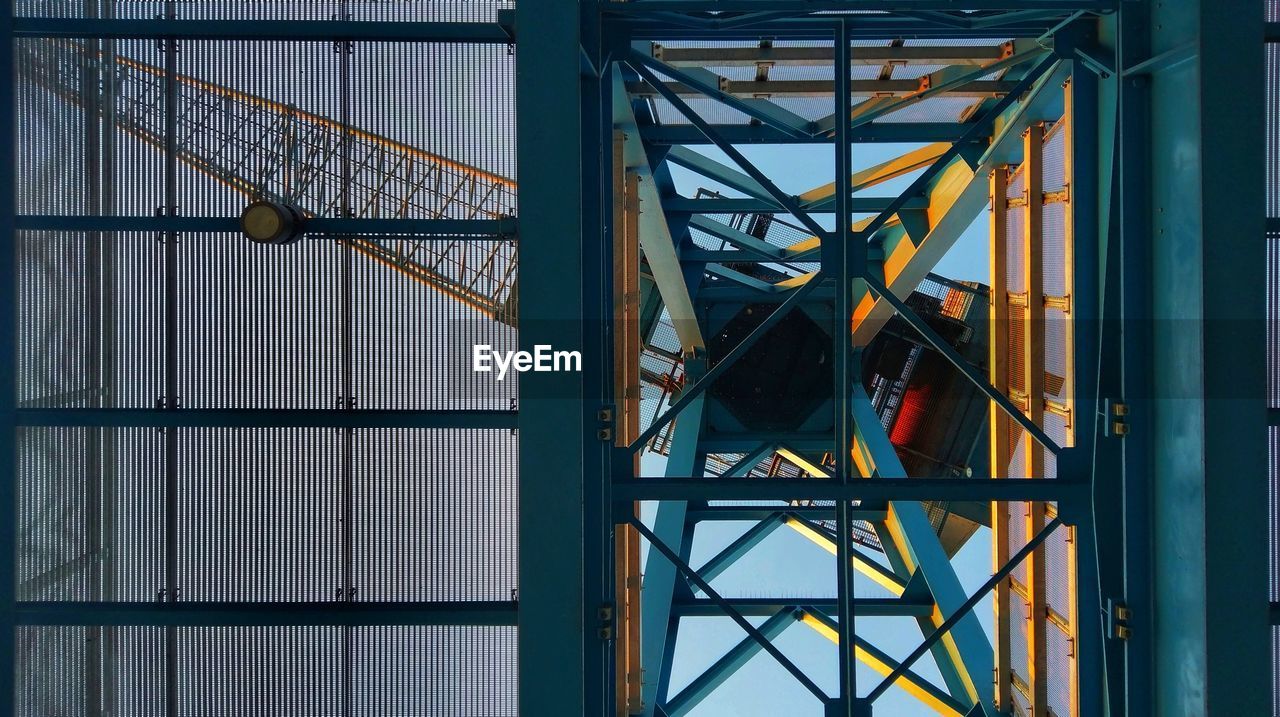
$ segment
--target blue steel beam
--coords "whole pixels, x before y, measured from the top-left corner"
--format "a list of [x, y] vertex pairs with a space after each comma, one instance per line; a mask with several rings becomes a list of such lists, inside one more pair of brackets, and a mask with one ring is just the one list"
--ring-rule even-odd
[[820, 236], [825, 235], [825, 230], [800, 208], [794, 198], [778, 189], [774, 183], [740, 153], [737, 149], [716, 135], [707, 122], [695, 111], [690, 108], [676, 93], [655, 77], [651, 68], [655, 68], [661, 71], [661, 64], [642, 53], [633, 51], [629, 56], [630, 65], [646, 80], [682, 115], [745, 172], [766, 189], [770, 196], [783, 208], [814, 234]]
[[789, 297], [736, 346], [716, 363], [713, 367], [691, 385], [687, 385], [665, 413], [657, 417], [630, 447], [632, 451], [637, 451], [644, 447], [665, 425], [673, 420], [692, 402], [701, 396], [709, 386], [779, 322], [804, 301], [806, 296], [820, 283], [812, 276], [806, 283], [791, 292]]
[[1061, 479], [1054, 480], [1009, 478], [881, 478], [851, 481], [847, 484], [828, 479], [744, 478], [668, 477], [664, 478], [641, 478], [613, 481], [613, 492], [616, 500], [730, 500], [735, 501], [758, 500], [965, 501], [1055, 501], [1071, 506], [1072, 511], [1088, 503], [1088, 485], [1077, 481]]
[[[606, 675], [589, 673], [590, 658], [586, 649], [588, 609], [593, 616], [600, 609], [595, 584], [587, 583], [583, 559], [587, 552], [585, 482], [601, 480], [598, 461], [586, 461], [588, 445], [599, 445], [595, 426], [584, 425], [583, 412], [591, 409], [581, 375], [563, 372], [529, 372], [520, 381], [519, 448], [519, 506], [518, 713], [524, 715], [569, 715], [602, 713], [602, 707], [586, 697]], [[522, 31], [517, 41], [516, 118], [519, 205], [521, 209], [521, 294], [519, 304], [519, 347], [530, 352], [537, 343], [583, 352], [588, 361], [601, 361], [600, 354], [584, 344], [586, 272], [600, 272], [584, 263], [585, 183], [596, 179], [590, 191], [598, 193], [599, 176], [589, 176], [583, 152], [584, 132], [596, 136], [595, 127], [583, 127], [583, 81], [580, 75], [580, 2], [565, 0], [550, 5], [521, 3], [516, 16]], [[557, 167], [556, 182], [546, 181], [546, 168]]]
[[[664, 703], [663, 708], [669, 717], [684, 717], [739, 669], [761, 651], [762, 645], [750, 635], [733, 647], [692, 681], [679, 693]], [[761, 635], [769, 640], [775, 639], [797, 620], [794, 608], [781, 608], [758, 628]]]
[[[968, 125], [957, 122], [913, 123], [880, 122], [858, 127], [851, 132], [850, 141], [858, 143], [925, 143], [958, 141], [968, 129]], [[778, 145], [828, 143], [830, 138], [818, 136], [798, 138], [783, 134], [771, 127], [749, 125], [709, 125], [717, 135], [731, 144], [763, 144]], [[655, 125], [641, 128], [641, 136], [646, 142], [654, 146], [677, 145], [705, 145], [713, 143], [693, 125]]]
[[676, 250], [672, 227], [668, 220], [649, 154], [641, 142], [637, 122], [628, 96], [624, 89], [621, 67], [614, 66], [612, 70], [612, 121], [615, 128], [623, 132], [623, 169], [636, 173], [640, 205], [638, 230], [640, 246], [677, 335], [683, 352], [696, 354], [705, 350], [705, 342], [692, 305], [690, 283], [682, 269]]
[[[770, 598], [728, 598], [728, 603], [743, 616], [766, 617], [784, 608], [804, 608], [827, 615], [836, 614], [837, 598], [788, 597]], [[894, 597], [890, 598], [854, 598], [851, 604], [856, 614], [860, 616], [891, 617], [927, 617], [934, 608], [932, 601]], [[724, 617], [724, 611], [712, 600], [701, 598], [679, 600], [674, 605], [674, 613], [683, 617]]]
[[[1131, 535], [1135, 558], [1144, 544], [1150, 552], [1151, 601], [1134, 607], [1145, 614], [1154, 638], [1152, 703], [1160, 714], [1272, 714], [1272, 638], [1264, 596], [1269, 588], [1266, 540], [1268, 528], [1267, 305], [1277, 280], [1264, 248], [1265, 214], [1275, 190], [1259, 179], [1274, 162], [1274, 143], [1264, 142], [1274, 117], [1275, 96], [1261, 80], [1275, 61], [1267, 58], [1259, 3], [1249, 0], [1187, 0], [1183, 2], [1142, 4], [1151, 15], [1144, 25], [1153, 55], [1186, 44], [1193, 50], [1186, 61], [1154, 66], [1149, 74], [1123, 78], [1122, 83], [1149, 83], [1148, 133], [1122, 139], [1142, 144], [1146, 162], [1129, 168], [1135, 191], [1149, 190], [1143, 214], [1146, 235], [1131, 235], [1133, 271], [1147, 274], [1151, 322], [1126, 322], [1122, 330], [1147, 344], [1136, 376], [1126, 375], [1126, 402], [1133, 406], [1127, 421], [1141, 432], [1124, 437], [1125, 447], [1145, 439], [1148, 465], [1127, 464], [1125, 470], [1150, 476], [1149, 535]], [[1124, 2], [1121, 14], [1137, 9]]]
[[783, 249], [728, 225], [723, 222], [717, 221], [704, 216], [696, 216], [690, 217], [689, 226], [709, 234], [730, 244], [742, 251], [772, 261], [785, 261], [785, 253]]
[[[897, 572], [917, 576], [923, 581], [938, 608], [933, 617], [919, 622], [923, 635], [946, 620], [961, 614], [965, 595], [958, 578], [921, 504], [913, 501], [890, 500], [887, 520], [876, 528], [883, 550]], [[932, 652], [952, 695], [972, 705], [980, 705], [987, 715], [994, 717], [992, 670], [994, 655], [991, 645], [976, 615], [968, 614], [957, 619], [954, 627]], [[909, 479], [874, 409], [861, 386], [854, 386], [853, 408], [856, 436], [855, 459], [866, 482], [876, 476], [891, 483]]]
[[[895, 682], [912, 696], [920, 700], [928, 707], [938, 713], [952, 717], [962, 717], [969, 712], [969, 707], [954, 698], [925, 678], [908, 669], [903, 669]], [[855, 650], [841, 650], [856, 656], [859, 661], [886, 676], [901, 667], [900, 663], [867, 641], [854, 635], [851, 639]], [[838, 621], [820, 611], [805, 609], [801, 620], [837, 644], [849, 644], [846, 638], [841, 637]]]
[[[834, 207], [819, 205], [810, 210], [803, 208], [794, 198], [790, 198], [791, 207], [783, 207], [774, 202], [748, 198], [708, 198], [670, 197], [664, 203], [665, 210], [670, 213], [728, 214], [735, 213], [794, 214], [798, 212], [804, 216], [833, 213]], [[907, 198], [856, 196], [850, 199], [850, 212], [867, 213], [917, 209], [927, 209], [928, 203], [923, 194], [918, 193]], [[812, 227], [805, 227], [818, 236], [825, 236], [826, 230], [817, 231]]]
[[[867, 247], [864, 237], [852, 233], [851, 203], [854, 190], [851, 174], [851, 150], [847, 123], [842, 121], [837, 127], [834, 145], [834, 187], [835, 231], [821, 239], [822, 263], [836, 284], [836, 299], [832, 319], [832, 332], [836, 354], [833, 364], [834, 414], [834, 446], [836, 479], [847, 485], [851, 476], [850, 448], [853, 427], [849, 401], [849, 390], [855, 371], [861, 372], [861, 354], [854, 354], [851, 341], [853, 277], [866, 273]], [[854, 594], [853, 528], [850, 501], [838, 501], [836, 511], [836, 569], [838, 628], [839, 639], [847, 646], [855, 641], [855, 614], [851, 605]], [[835, 109], [840, 116], [847, 117], [852, 110], [850, 86], [850, 46], [847, 20], [841, 20], [836, 26], [834, 38]], [[856, 673], [852, 650], [840, 650], [838, 657], [838, 677], [839, 691], [835, 700], [828, 702], [826, 711], [829, 716], [854, 717], [858, 705]]]
[[1034, 422], [1014, 405], [1004, 394], [997, 390], [947, 341], [905, 303], [875, 279], [868, 276], [863, 278], [874, 293], [889, 303], [900, 316], [972, 383], [1014, 420], [1039, 443], [1055, 455], [1063, 450]]
[[754, 179], [741, 172], [684, 147], [677, 146], [670, 149], [665, 156], [667, 161], [696, 173], [757, 200], [765, 202], [774, 207], [780, 209], [771, 198], [768, 191]]
[[[761, 444], [759, 447], [748, 451], [734, 464], [724, 471], [723, 476], [730, 477], [746, 476], [750, 471], [763, 457], [774, 449], [773, 444]], [[712, 451], [706, 451], [708, 454]]]
[[651, 554], [656, 551], [673, 564], [685, 579], [697, 587], [722, 609], [725, 614], [737, 624], [789, 673], [818, 699], [825, 702], [827, 697], [824, 691], [742, 615], [735, 610], [730, 602], [721, 596], [692, 569], [681, 558], [671, 547], [660, 541], [654, 533], [638, 519], [632, 519], [631, 523], [650, 544]]
[[[1055, 517], [1051, 520], [1017, 552], [1011, 556], [1009, 562], [998, 570], [976, 591], [971, 595], [924, 639], [904, 660], [869, 693], [868, 699], [873, 700], [883, 693], [890, 687], [921, 657], [935, 645], [946, 638], [960, 625], [972, 616], [972, 610], [999, 582], [1009, 576], [1018, 565], [1047, 539], [1061, 524], [1061, 520]], [[996, 714], [993, 710], [988, 709], [988, 714]]]
[[[660, 700], [659, 688], [666, 684], [671, 666], [668, 658], [672, 654], [675, 640], [674, 629], [678, 623], [673, 621], [672, 606], [678, 584], [679, 573], [677, 563], [663, 558], [657, 550], [650, 550], [646, 559], [641, 590], [641, 667], [643, 672], [642, 695], [646, 715], [653, 715], [653, 710]], [[703, 421], [704, 397], [698, 396], [689, 402], [674, 427], [665, 471], [667, 475], [692, 474], [698, 461], [698, 440]], [[688, 501], [680, 499], [659, 501], [653, 522], [653, 532], [663, 544], [681, 546], [687, 542], [686, 532], [689, 528], [686, 518]], [[700, 371], [699, 362], [689, 362], [688, 368], [695, 377]]]
[[[696, 91], [725, 105], [791, 136], [803, 137], [811, 134], [810, 130], [811, 122], [767, 100], [740, 98], [721, 89], [721, 82], [723, 78], [703, 68], [693, 67], [677, 68], [650, 57], [650, 67]], [[650, 78], [650, 84], [655, 85], [654, 81]]]
[[741, 557], [756, 547], [766, 538], [783, 525], [783, 515], [779, 513], [765, 518], [751, 527], [727, 546], [704, 563], [698, 570], [704, 580], [712, 581], [735, 563]]
[[[676, 27], [671, 23], [648, 18], [633, 18], [605, 17], [605, 25], [624, 33], [631, 40], [652, 40], [666, 42], [681, 40], [758, 41], [763, 36], [784, 40], [830, 40], [830, 15], [813, 18], [781, 18], [752, 25], [744, 28], [697, 26]], [[926, 21], [894, 15], [861, 15], [850, 29], [850, 39], [882, 40], [893, 37], [908, 37], [919, 39], [956, 37], [958, 30]], [[1006, 40], [1011, 37], [1037, 37], [1051, 30], [1058, 22], [1053, 18], [1039, 21], [1031, 19], [1000, 26], [977, 27], [962, 34], [967, 39], [995, 39]], [[1064, 11], [1062, 18], [1070, 16]]]
[[[703, 267], [704, 273], [762, 293], [771, 293], [775, 290], [776, 285], [718, 264], [708, 263]], [[682, 255], [682, 259], [686, 261], [693, 261], [697, 254]]]
[[[644, 15], [657, 11], [687, 13], [783, 12], [803, 14], [849, 11], [849, 0], [807, 0], [799, 5], [793, 0], [641, 0], [636, 2], [618, 6], [609, 6], [608, 12], [625, 15]], [[1030, 9], [1049, 9], [1062, 11], [1081, 10], [1114, 10], [1117, 4], [1116, 0], [972, 0], [962, 4], [965, 11], [1018, 11]], [[930, 10], [955, 11], [958, 4], [952, 0], [859, 0], [856, 8], [861, 11], [893, 13]], [[829, 40], [830, 16], [825, 19]]]
[[[1078, 185], [1073, 176], [1097, 183], [1093, 190], [1073, 193], [1070, 204], [1073, 285], [1071, 310], [1075, 335], [1074, 378], [1073, 416], [1093, 416], [1076, 424], [1072, 446], [1095, 461], [1103, 454], [1097, 448], [1099, 418], [1104, 410], [1099, 398], [1100, 357], [1099, 353], [1101, 284], [1099, 277], [1102, 253], [1099, 238], [1099, 209], [1104, 185], [1109, 191], [1110, 170], [1103, 171], [1100, 159], [1100, 107], [1098, 101], [1098, 78], [1075, 62], [1064, 109], [1069, 133], [1064, 157], [1069, 166], [1068, 182]], [[1082, 511], [1080, 523], [1076, 530], [1077, 642], [1078, 687], [1076, 696], [1081, 714], [1104, 714], [1106, 697], [1103, 606], [1097, 545], [1109, 544], [1098, 541], [1096, 528], [1100, 513], [1105, 519], [1111, 507], [1101, 507], [1095, 498], [1093, 511]], [[1094, 26], [1069, 35], [1073, 45], [1093, 41]], [[1108, 550], [1107, 560], [1116, 560], [1120, 551]], [[1086, 462], [1085, 471], [1093, 468]]]
[[[760, 521], [775, 515], [785, 514], [812, 521], [835, 519], [835, 508], [830, 506], [810, 505], [782, 506], [754, 505], [717, 505], [691, 509], [688, 515], [689, 522], [712, 521]], [[853, 509], [852, 517], [856, 520], [867, 521], [879, 521], [884, 519], [887, 510], [863, 507]]]

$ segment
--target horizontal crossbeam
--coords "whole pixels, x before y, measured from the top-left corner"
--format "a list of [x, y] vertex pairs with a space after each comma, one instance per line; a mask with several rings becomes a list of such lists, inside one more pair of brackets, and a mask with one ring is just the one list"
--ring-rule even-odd
[[18, 37], [57, 38], [153, 38], [275, 40], [360, 40], [507, 44], [514, 40], [509, 27], [493, 22], [404, 22], [281, 20], [182, 20], [63, 18], [33, 17], [13, 19], [13, 34]]
[[[805, 608], [835, 615], [838, 601], [834, 598], [802, 598], [792, 597], [768, 598], [730, 598], [727, 603], [744, 616], [769, 616], [788, 608]], [[872, 617], [906, 616], [911, 617], [928, 617], [934, 608], [933, 602], [898, 598], [853, 598], [854, 615]], [[682, 617], [724, 617], [724, 611], [713, 601], [705, 599], [694, 599], [673, 602], [673, 614]]]
[[637, 500], [833, 500], [898, 501], [1059, 501], [1073, 503], [1086, 499], [1087, 485], [1060, 479], [1018, 479], [918, 478], [862, 479], [846, 483], [823, 479], [746, 478], [736, 479], [711, 478], [641, 478], [613, 481], [614, 500], [626, 502]]
[[31, 408], [16, 410], [16, 425], [27, 427], [54, 426], [78, 427], [268, 428], [283, 427], [310, 428], [429, 428], [512, 429], [517, 426], [517, 412], [497, 410], [443, 410], [427, 411], [405, 410], [277, 409], [180, 409]]
[[[699, 47], [673, 48], [656, 45], [653, 50], [654, 57], [672, 66], [753, 67], [760, 63], [769, 63], [775, 66], [832, 66], [835, 60], [833, 47]], [[1004, 48], [998, 44], [987, 46], [970, 47], [964, 46], [907, 46], [850, 47], [851, 64], [880, 66], [890, 63], [937, 65], [980, 65], [1001, 58]]]
[[[908, 123], [877, 122], [858, 126], [850, 131], [850, 143], [862, 143], [955, 142], [965, 135], [969, 125], [954, 122]], [[830, 143], [830, 136], [794, 136], [764, 125], [741, 124], [737, 125], [718, 124], [710, 126], [718, 136], [735, 145], [752, 144], [781, 144]], [[707, 145], [713, 143], [695, 127], [688, 124], [646, 125], [640, 129], [641, 137], [648, 143], [655, 146], [678, 145]]]
[[[312, 217], [303, 221], [303, 234], [312, 236], [351, 235], [411, 235], [415, 238], [428, 238], [452, 241], [500, 236], [504, 239], [516, 239], [516, 218], [467, 220], [462, 219], [358, 218]], [[107, 216], [21, 215], [15, 218], [16, 228], [21, 231], [145, 232], [241, 232], [240, 219], [235, 217]]]
[[517, 624], [517, 603], [512, 601], [395, 603], [363, 602], [283, 602], [267, 603], [245, 602], [67, 602], [19, 601], [14, 614], [17, 625], [43, 626], [68, 625], [97, 626], [217, 626], [388, 625], [466, 625], [513, 626]]

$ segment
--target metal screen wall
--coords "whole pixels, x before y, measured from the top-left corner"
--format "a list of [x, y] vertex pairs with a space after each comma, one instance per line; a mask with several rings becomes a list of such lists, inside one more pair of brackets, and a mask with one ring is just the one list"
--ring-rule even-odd
[[[508, 411], [515, 408], [518, 380], [472, 373], [471, 346], [515, 350], [515, 237], [462, 230], [453, 235], [311, 233], [292, 246], [258, 246], [236, 231], [203, 229], [236, 216], [254, 199], [283, 200], [316, 219], [495, 220], [515, 215], [514, 58], [502, 44], [181, 40], [34, 39], [17, 41], [18, 214], [41, 218], [42, 228], [19, 232], [18, 399], [27, 408], [221, 409], [232, 411]], [[369, 428], [222, 426], [197, 427], [31, 427], [18, 431], [19, 601], [118, 603], [254, 603], [285, 617], [288, 603], [390, 603], [400, 609], [433, 602], [513, 601], [516, 597], [517, 438], [509, 428]], [[515, 711], [515, 628], [477, 625], [334, 626], [319, 627], [28, 627], [18, 633], [18, 714], [513, 715]], [[493, 21], [508, 2], [16, 2], [19, 16], [246, 20]], [[159, 217], [192, 219], [191, 230], [132, 230], [128, 223]], [[107, 229], [48, 228], [78, 217], [112, 217]]]

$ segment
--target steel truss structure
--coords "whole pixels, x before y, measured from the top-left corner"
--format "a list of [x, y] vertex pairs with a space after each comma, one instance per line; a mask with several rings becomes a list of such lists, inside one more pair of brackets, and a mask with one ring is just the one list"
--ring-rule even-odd
[[[181, 407], [175, 357], [165, 358], [163, 399], [154, 409], [112, 402], [90, 383], [75, 395], [20, 396], [18, 361], [0, 361], [4, 519], [0, 520], [0, 690], [8, 701], [32, 678], [18, 635], [38, 625], [87, 627], [86, 711], [104, 715], [101, 637], [117, 625], [159, 629], [168, 714], [179, 714], [176, 644], [189, 630], [222, 626], [335, 626], [345, 637], [366, 626], [517, 627], [520, 714], [692, 715], [761, 652], [812, 695], [797, 711], [866, 717], [889, 690], [901, 690], [926, 710], [946, 715], [1267, 714], [1270, 638], [1263, 559], [1244, 549], [1266, 526], [1263, 286], [1261, 187], [1221, 179], [1261, 175], [1262, 87], [1228, 87], [1222, 78], [1261, 75], [1264, 19], [1249, 3], [1122, 4], [1113, 0], [833, 1], [756, 0], [525, 1], [487, 21], [353, 20], [346, 0], [329, 19], [213, 19], [180, 15], [177, 2], [155, 2], [161, 17], [7, 7], [1, 69], [162, 159], [165, 200], [154, 215], [33, 211], [11, 190], [0, 213], [2, 303], [18, 307], [18, 234], [151, 232], [173, 253], [181, 237], [236, 230], [235, 216], [180, 216], [176, 200], [179, 166], [243, 197], [289, 203], [307, 215], [307, 231], [518, 332], [519, 346], [581, 351], [582, 373], [528, 373], [510, 410], [356, 407], [348, 383], [334, 408]], [[519, 434], [519, 581], [509, 600], [370, 600], [354, 597], [349, 568], [336, 601], [212, 601], [183, 599], [175, 549], [166, 554], [159, 600], [46, 600], [20, 579], [18, 477], [27, 435], [59, 426], [100, 431], [157, 427], [165, 456], [178, 454], [180, 437], [204, 429], [341, 429], [348, 461], [353, 431], [384, 428], [514, 430]], [[357, 41], [507, 46], [516, 55], [516, 180], [356, 126], [346, 109], [331, 117], [177, 70], [182, 42], [225, 39], [333, 42], [339, 57]], [[863, 380], [863, 354], [895, 316], [990, 401], [982, 472], [964, 476], [910, 475]], [[791, 429], [752, 428], [714, 388], [743, 358], [801, 316], [834, 348], [822, 396]], [[986, 362], [965, 358], [910, 302], [944, 255], [986, 211], [990, 252]], [[715, 583], [733, 565], [749, 565], [772, 534], [785, 528], [832, 555], [833, 596], [725, 596]], [[792, 196], [749, 158], [748, 144], [828, 147], [835, 181]], [[976, 591], [965, 591], [935, 512], [954, 506], [990, 528], [993, 566]], [[673, 689], [673, 665], [683, 621], [714, 616], [743, 637], [704, 670]], [[798, 624], [837, 645], [834, 690], [777, 645], [779, 635]], [[919, 627], [908, 652], [864, 638], [858, 619], [905, 617]], [[743, 530], [711, 558], [695, 566], [691, 546], [704, 526], [733, 522]], [[909, 144], [895, 159], [854, 171], [860, 145]], [[47, 583], [110, 560], [92, 549], [40, 577]], [[160, 64], [111, 50], [113, 39], [158, 41]], [[0, 342], [21, 354], [24, 322], [14, 308], [0, 322]], [[681, 197], [672, 178], [675, 167], [721, 189]], [[726, 326], [746, 308], [767, 313], [725, 345]], [[171, 542], [180, 514], [169, 482], [162, 510]], [[644, 452], [665, 455], [664, 476], [644, 475]], [[990, 636], [974, 609], [989, 597], [996, 609]], [[14, 186], [20, 160], [5, 152], [4, 184]], [[0, 106], [15, 107], [15, 85], [5, 84]], [[874, 193], [896, 179], [906, 187], [895, 195]], [[358, 712], [345, 691], [340, 712]]]

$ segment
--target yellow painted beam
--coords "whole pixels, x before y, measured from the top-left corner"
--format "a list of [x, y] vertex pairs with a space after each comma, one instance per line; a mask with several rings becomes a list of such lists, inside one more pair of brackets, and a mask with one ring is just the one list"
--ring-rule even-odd
[[[895, 596], [900, 597], [905, 589], [905, 583], [888, 569], [867, 559], [856, 552], [853, 556], [853, 565], [855, 569]], [[814, 529], [804, 521], [792, 517], [788, 517], [783, 520], [786, 525], [835, 556], [837, 546], [828, 536]]]
[[[989, 364], [989, 380], [996, 390], [1008, 395], [1009, 345], [1009, 304], [1007, 274], [1008, 267], [1007, 206], [1008, 166], [1002, 165], [993, 169], [990, 179], [990, 202], [989, 237], [990, 241]], [[993, 597], [995, 671], [995, 698], [997, 709], [1012, 710], [1011, 677], [1011, 605], [1009, 579], [997, 582]], [[990, 473], [992, 479], [1005, 476], [1009, 454], [1010, 417], [992, 401], [989, 409]], [[1009, 516], [1007, 503], [992, 502], [991, 507], [993, 571], [1003, 567], [1009, 560]]]
[[[894, 684], [939, 714], [948, 717], [963, 717], [963, 713], [956, 710], [948, 703], [938, 698], [936, 693], [938, 689], [919, 676], [909, 671], [898, 677]], [[898, 665], [890, 663], [885, 655], [873, 653], [862, 646], [855, 644], [854, 653], [856, 659], [869, 667], [882, 676], [889, 676]], [[806, 612], [801, 619], [802, 622], [835, 644], [839, 646], [839, 633], [829, 625]]]
[[793, 463], [812, 476], [823, 478], [831, 478], [826, 469], [810, 460], [802, 455], [785, 447], [780, 447], [775, 451], [779, 455]]
[[[852, 191], [856, 192], [904, 175], [928, 166], [949, 149], [951, 145], [947, 143], [934, 143], [909, 152], [874, 166], [852, 174], [851, 181]], [[829, 199], [835, 194], [835, 182], [816, 187], [799, 195], [800, 201], [805, 204], [820, 202]]]
[[[1045, 319], [1043, 269], [1043, 170], [1042, 166], [1044, 127], [1042, 123], [1029, 126], [1023, 136], [1024, 147], [1023, 182], [1026, 204], [1024, 208], [1022, 265], [1028, 301], [1023, 311], [1023, 355], [1024, 385], [1027, 396], [1027, 415], [1037, 426], [1044, 424]], [[1030, 691], [1031, 717], [1048, 717], [1047, 631], [1045, 559], [1043, 548], [1038, 548], [1029, 558], [1027, 567], [1030, 621], [1027, 627], [1027, 680]], [[1043, 448], [1025, 431], [1022, 437], [1026, 475], [1030, 478], [1043, 478], [1045, 457]], [[1044, 503], [1026, 503], [1025, 536], [1036, 535], [1046, 523]]]

